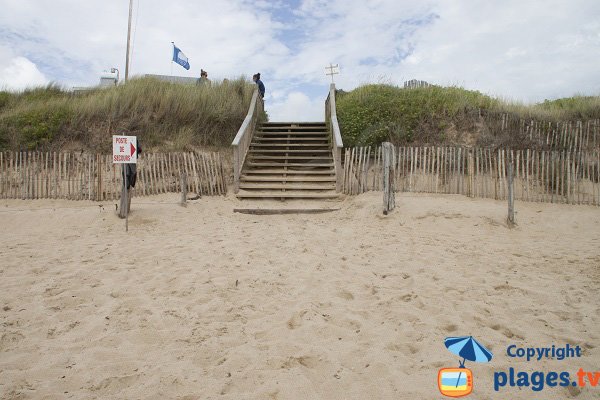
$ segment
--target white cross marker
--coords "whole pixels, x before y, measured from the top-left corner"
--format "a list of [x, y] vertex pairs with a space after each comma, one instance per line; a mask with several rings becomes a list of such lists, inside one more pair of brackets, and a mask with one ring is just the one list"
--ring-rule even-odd
[[340, 69], [338, 64], [333, 65], [335, 64], [330, 63], [329, 66], [325, 67], [325, 75], [331, 76], [332, 84], [334, 81], [333, 75], [339, 74], [340, 73]]

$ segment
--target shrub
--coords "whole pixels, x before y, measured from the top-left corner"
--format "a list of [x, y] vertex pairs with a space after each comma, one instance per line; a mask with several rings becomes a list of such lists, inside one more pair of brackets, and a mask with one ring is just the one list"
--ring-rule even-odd
[[371, 84], [362, 86], [350, 92], [338, 91], [336, 97], [337, 113], [344, 144], [348, 146], [365, 145], [376, 145], [386, 140], [398, 144], [482, 144], [496, 146], [513, 145], [523, 145], [526, 138], [518, 136], [518, 129], [503, 130], [494, 122], [502, 114], [508, 114], [512, 121], [520, 119], [550, 121], [570, 120], [600, 118], [600, 97], [574, 97], [530, 106], [502, 101], [475, 91], [471, 91], [456, 87], [444, 87], [434, 86], [412, 89], [405, 89], [390, 85]]

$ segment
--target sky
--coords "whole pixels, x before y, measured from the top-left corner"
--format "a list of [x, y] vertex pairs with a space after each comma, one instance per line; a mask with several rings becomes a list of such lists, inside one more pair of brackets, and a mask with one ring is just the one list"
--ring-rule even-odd
[[[131, 75], [158, 74], [199, 77], [201, 68], [209, 72], [209, 79], [216, 81], [245, 75], [249, 79], [259, 71], [266, 88], [265, 106], [272, 121], [322, 121], [330, 80], [323, 69], [331, 63], [340, 65], [340, 74], [334, 77], [337, 88], [348, 91], [366, 83], [387, 83], [402, 86], [404, 81], [415, 79], [441, 85], [456, 85], [508, 100], [529, 103], [575, 95], [600, 95], [600, 0], [272, 0], [133, 0]], [[129, 0], [0, 0], [0, 89], [14, 91], [55, 82], [65, 87], [97, 85], [102, 72], [116, 66], [124, 77]], [[172, 41], [189, 57], [191, 68], [189, 72], [172, 62]]]

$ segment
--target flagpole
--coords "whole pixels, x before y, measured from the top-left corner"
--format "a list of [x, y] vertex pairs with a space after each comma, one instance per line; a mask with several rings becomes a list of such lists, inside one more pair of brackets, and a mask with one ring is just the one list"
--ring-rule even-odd
[[126, 56], [125, 77], [125, 81], [129, 80], [128, 79], [129, 72], [130, 52], [130, 42], [131, 32], [132, 12], [132, 8], [133, 0], [130, 0], [129, 7], [128, 29], [127, 38], [127, 51]]
[[170, 70], [170, 76], [173, 76], [173, 56], [175, 47], [174, 42], [171, 42], [173, 46], [171, 60], [170, 67], [171, 65]]

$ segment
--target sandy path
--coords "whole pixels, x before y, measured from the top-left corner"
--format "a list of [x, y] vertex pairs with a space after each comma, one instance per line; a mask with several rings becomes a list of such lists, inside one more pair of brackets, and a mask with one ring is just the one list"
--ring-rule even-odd
[[[114, 205], [63, 201], [0, 201], [0, 331], [0, 395], [2, 399], [61, 398], [304, 399], [441, 399], [436, 384], [438, 368], [458, 366], [458, 359], [443, 347], [446, 336], [473, 335], [490, 348], [496, 357], [491, 364], [468, 364], [475, 376], [475, 398], [527, 399], [536, 397], [530, 389], [507, 388], [495, 393], [492, 386], [493, 371], [509, 369], [555, 371], [600, 370], [600, 210], [594, 207], [517, 203], [517, 229], [505, 227], [506, 205], [502, 202], [453, 196], [397, 196], [398, 209], [386, 217], [381, 216], [381, 193], [371, 193], [329, 205], [343, 208], [339, 212], [317, 215], [256, 216], [231, 213], [242, 203], [232, 198], [204, 198], [183, 208], [176, 205], [177, 195], [134, 199], [129, 235], [114, 214]], [[583, 358], [528, 363], [506, 357], [506, 347], [513, 343], [523, 346], [580, 345], [585, 353]], [[540, 398], [598, 398], [600, 388], [548, 388]]]

